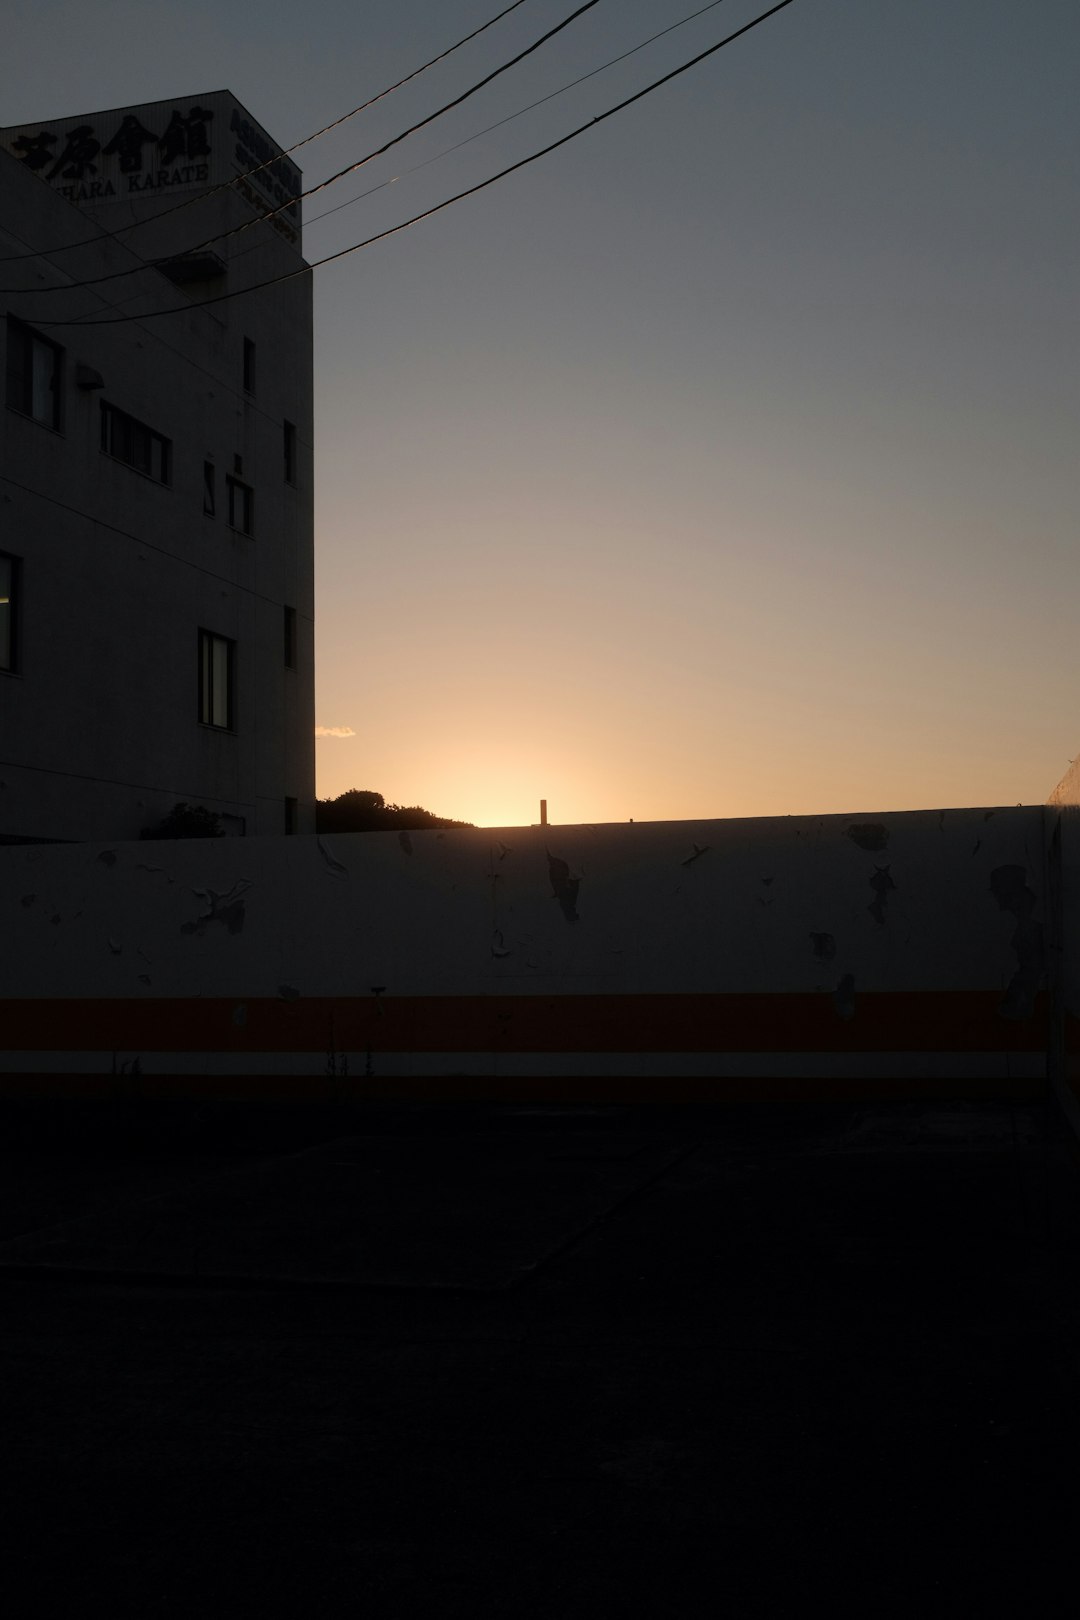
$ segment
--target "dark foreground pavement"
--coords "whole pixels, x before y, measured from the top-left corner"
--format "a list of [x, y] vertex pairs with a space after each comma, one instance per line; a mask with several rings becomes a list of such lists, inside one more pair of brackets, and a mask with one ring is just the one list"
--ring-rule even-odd
[[1073, 1613], [1080, 1542], [1080, 1169], [1044, 1108], [780, 1105], [707, 1109], [168, 1109], [97, 1104], [93, 1109], [5, 1107], [0, 1115], [0, 1339], [6, 1584], [14, 1613], [305, 1614], [560, 1616], [926, 1612]]

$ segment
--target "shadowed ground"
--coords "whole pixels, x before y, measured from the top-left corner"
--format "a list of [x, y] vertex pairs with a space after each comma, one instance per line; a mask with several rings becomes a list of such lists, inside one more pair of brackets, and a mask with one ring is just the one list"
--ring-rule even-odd
[[92, 1109], [5, 1106], [0, 1198], [0, 1274], [5, 1320], [0, 1365], [8, 1559], [40, 1612], [92, 1598], [142, 1615], [363, 1610], [388, 1615], [590, 1616], [728, 1610], [736, 1615], [1017, 1603], [1059, 1613], [1077, 1523], [1080, 1169], [1042, 1107], [798, 1106], [568, 1110], [511, 1108], [172, 1109], [98, 1104]]

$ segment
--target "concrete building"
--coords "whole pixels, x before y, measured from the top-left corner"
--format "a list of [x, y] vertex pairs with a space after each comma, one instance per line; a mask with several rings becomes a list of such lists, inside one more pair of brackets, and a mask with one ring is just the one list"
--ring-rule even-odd
[[298, 170], [227, 91], [0, 130], [0, 341], [4, 348], [5, 408], [0, 413], [0, 840], [133, 839], [183, 802], [213, 810], [232, 834], [314, 830], [313, 488], [311, 287], [302, 256]]

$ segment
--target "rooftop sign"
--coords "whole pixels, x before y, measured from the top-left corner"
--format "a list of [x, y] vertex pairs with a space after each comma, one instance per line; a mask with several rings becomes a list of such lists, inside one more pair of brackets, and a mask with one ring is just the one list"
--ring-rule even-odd
[[195, 98], [184, 98], [0, 129], [0, 145], [72, 204], [89, 207], [204, 191], [230, 182], [256, 210], [283, 209], [271, 222], [291, 244], [300, 247], [300, 203], [294, 200], [302, 188], [301, 173], [228, 91], [217, 91]]

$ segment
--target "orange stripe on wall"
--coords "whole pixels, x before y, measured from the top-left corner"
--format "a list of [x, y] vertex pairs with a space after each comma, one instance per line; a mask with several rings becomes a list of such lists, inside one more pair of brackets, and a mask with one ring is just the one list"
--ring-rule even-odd
[[390, 1052], [923, 1052], [1040, 1052], [1047, 1046], [1047, 998], [1040, 993], [1030, 1020], [1002, 1018], [1000, 992], [869, 992], [856, 995], [854, 1016], [843, 1018], [828, 993], [609, 996], [605, 995], [432, 997], [312, 997], [289, 1001], [273, 998], [17, 999], [0, 1002], [0, 1043], [13, 1051], [300, 1052], [318, 1050]]

